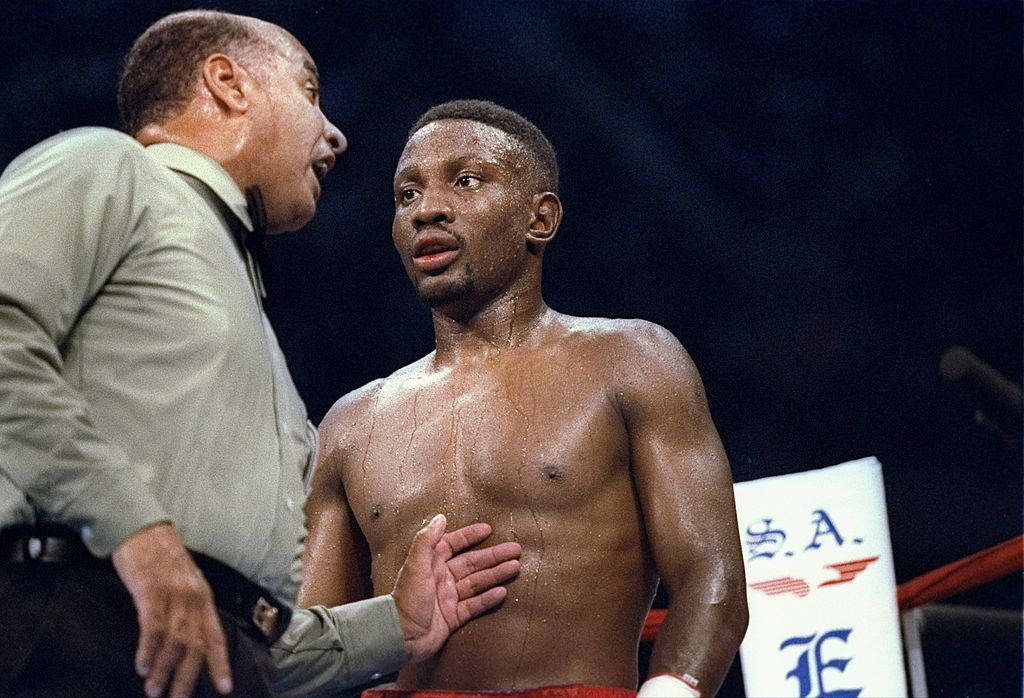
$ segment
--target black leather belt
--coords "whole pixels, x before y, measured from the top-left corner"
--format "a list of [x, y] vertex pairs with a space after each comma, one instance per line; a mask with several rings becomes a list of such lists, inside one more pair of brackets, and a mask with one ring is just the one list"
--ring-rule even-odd
[[[277, 600], [274, 595], [229, 566], [205, 554], [189, 550], [191, 556], [211, 587], [216, 605], [220, 610], [235, 620], [242, 629], [259, 642], [269, 645], [278, 639], [288, 627], [292, 613], [291, 608]], [[34, 526], [14, 526], [0, 531], [0, 563], [45, 564], [79, 564], [86, 563], [109, 564], [109, 560], [102, 560], [93, 556], [75, 533], [66, 527], [47, 524]]]
[[291, 622], [292, 609], [278, 600], [273, 594], [229, 566], [200, 552], [190, 550], [191, 555], [212, 589], [215, 602], [218, 608], [231, 616], [256, 639], [269, 645], [279, 639]]

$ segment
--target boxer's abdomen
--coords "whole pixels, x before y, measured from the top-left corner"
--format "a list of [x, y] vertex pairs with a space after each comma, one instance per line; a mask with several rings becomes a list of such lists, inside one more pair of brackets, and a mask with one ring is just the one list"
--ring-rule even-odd
[[638, 639], [654, 590], [655, 578], [640, 539], [633, 540], [633, 550], [621, 548], [626, 543], [618, 531], [590, 525], [580, 536], [580, 528], [564, 523], [573, 531], [548, 532], [544, 554], [528, 543], [524, 546], [523, 568], [518, 578], [508, 586], [508, 597], [500, 608], [460, 629], [450, 638], [436, 660], [410, 668], [401, 675], [400, 686], [477, 690], [514, 689], [574, 683], [628, 687], [636, 687], [636, 656]]

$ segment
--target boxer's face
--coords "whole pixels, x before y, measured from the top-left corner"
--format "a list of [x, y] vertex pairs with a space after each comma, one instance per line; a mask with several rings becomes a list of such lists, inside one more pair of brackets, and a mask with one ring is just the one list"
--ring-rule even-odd
[[321, 180], [333, 166], [336, 158], [348, 147], [345, 137], [322, 113], [319, 101], [319, 78], [315, 65], [306, 50], [289, 34], [271, 25], [265, 32], [279, 32], [269, 40], [276, 49], [266, 60], [265, 68], [259, 71], [251, 147], [253, 151], [253, 181], [257, 183], [263, 196], [268, 222], [267, 230], [272, 233], [296, 230], [312, 220], [321, 191]]
[[483, 299], [493, 298], [513, 285], [522, 272], [528, 256], [525, 236], [530, 220], [530, 197], [522, 147], [513, 137], [500, 130], [475, 121], [463, 119], [444, 119], [427, 124], [410, 138], [400, 158], [394, 180], [395, 213], [392, 233], [393, 241], [422, 302], [439, 307], [475, 293]]

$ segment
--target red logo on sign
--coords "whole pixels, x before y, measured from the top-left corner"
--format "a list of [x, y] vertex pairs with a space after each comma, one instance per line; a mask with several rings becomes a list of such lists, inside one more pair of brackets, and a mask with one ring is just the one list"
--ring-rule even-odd
[[[750, 588], [756, 589], [770, 596], [791, 593], [800, 598], [806, 597], [811, 590], [806, 580], [790, 577], [782, 577], [749, 584]], [[828, 565], [823, 568], [834, 570], [839, 573], [840, 577], [820, 583], [817, 588], [850, 582], [873, 562], [879, 560], [878, 556]]]
[[781, 578], [752, 583], [748, 586], [761, 591], [771, 596], [788, 593], [792, 593], [801, 598], [809, 594], [810, 588], [804, 580], [790, 577]]
[[851, 581], [874, 561], [878, 560], [878, 556], [873, 557], [825, 566], [835, 570], [841, 574], [839, 578], [824, 582], [819, 587], [845, 583]]

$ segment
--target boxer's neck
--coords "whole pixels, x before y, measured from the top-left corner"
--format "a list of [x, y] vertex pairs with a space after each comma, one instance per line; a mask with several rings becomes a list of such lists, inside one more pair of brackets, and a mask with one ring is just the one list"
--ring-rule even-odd
[[545, 324], [545, 319], [552, 313], [535, 287], [522, 292], [505, 294], [465, 318], [435, 309], [433, 315], [436, 349], [435, 361], [442, 364], [459, 361], [466, 358], [473, 359], [485, 358], [499, 352], [518, 348], [528, 344]]

